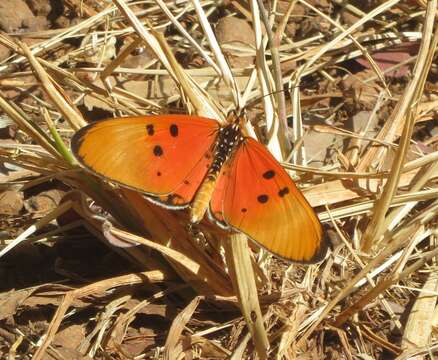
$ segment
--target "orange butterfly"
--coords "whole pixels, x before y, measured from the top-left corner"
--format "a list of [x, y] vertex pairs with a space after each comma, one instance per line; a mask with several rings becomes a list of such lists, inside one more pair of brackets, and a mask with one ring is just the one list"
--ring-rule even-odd
[[287, 260], [304, 263], [317, 262], [325, 256], [327, 246], [319, 220], [313, 210], [287, 173], [264, 146], [250, 137], [244, 136], [240, 126], [242, 119], [234, 115], [228, 126], [220, 127], [217, 121], [197, 116], [179, 115], [160, 115], [116, 118], [93, 123], [79, 130], [72, 138], [72, 149], [78, 161], [88, 169], [121, 185], [145, 193], [150, 201], [171, 209], [190, 208], [191, 221], [195, 223], [200, 221], [207, 211], [210, 219], [220, 226], [241, 231], [269, 251]]

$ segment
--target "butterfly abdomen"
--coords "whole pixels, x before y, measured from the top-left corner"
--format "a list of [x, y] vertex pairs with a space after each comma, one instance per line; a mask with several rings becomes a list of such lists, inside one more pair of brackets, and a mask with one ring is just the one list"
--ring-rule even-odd
[[219, 130], [219, 134], [216, 143], [212, 163], [204, 180], [198, 190], [192, 203], [191, 212], [191, 222], [195, 223], [200, 221], [204, 216], [207, 210], [214, 190], [216, 185], [217, 178], [225, 161], [230, 158], [233, 153], [244, 139], [237, 123], [234, 123]]

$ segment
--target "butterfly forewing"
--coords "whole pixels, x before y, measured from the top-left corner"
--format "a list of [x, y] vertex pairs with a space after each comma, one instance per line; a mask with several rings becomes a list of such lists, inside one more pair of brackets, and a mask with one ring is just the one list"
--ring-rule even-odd
[[85, 167], [98, 174], [123, 185], [157, 197], [156, 201], [171, 206], [184, 206], [191, 202], [211, 163], [212, 152], [219, 128], [218, 124], [213, 120], [194, 116], [180, 115], [167, 115], [163, 116], [151, 116], [129, 117], [105, 120], [88, 125], [77, 132], [72, 139], [72, 148], [76, 157]]
[[223, 165], [210, 205], [210, 213], [220, 224], [225, 223], [245, 233], [251, 238], [268, 250], [279, 256], [292, 261], [307, 263], [318, 261], [325, 255], [326, 245], [322, 238], [322, 227], [315, 213], [286, 172], [267, 150], [263, 145], [250, 138], [245, 138], [231, 158]]

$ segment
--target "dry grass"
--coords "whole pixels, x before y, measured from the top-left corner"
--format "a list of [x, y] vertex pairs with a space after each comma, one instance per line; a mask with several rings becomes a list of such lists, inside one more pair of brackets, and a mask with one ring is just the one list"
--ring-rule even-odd
[[[28, 243], [51, 244], [54, 236], [73, 228], [85, 229], [133, 264], [138, 271], [116, 277], [109, 271], [105, 279], [80, 284], [67, 276], [69, 287], [49, 283], [0, 294], [1, 320], [16, 315], [40, 295], [56, 310], [43, 337], [34, 340], [17, 327], [9, 347], [9, 358], [24, 358], [23, 343], [35, 359], [42, 359], [46, 353], [55, 358], [69, 358], [52, 344], [60, 330], [69, 327], [71, 314], [88, 309], [94, 314], [84, 322], [87, 331], [76, 350], [93, 358], [134, 358], [133, 345], [146, 339], [134, 321], [158, 304], [178, 310], [160, 339], [157, 335], [136, 359], [147, 358], [277, 358], [404, 358], [435, 355], [438, 349], [437, 316], [438, 279], [436, 275], [438, 191], [437, 135], [419, 139], [420, 129], [437, 119], [437, 61], [437, 1], [385, 1], [365, 14], [349, 3], [344, 10], [358, 19], [350, 25], [332, 17], [324, 0], [317, 8], [303, 0], [287, 2], [280, 16], [273, 16], [259, 1], [233, 2], [227, 7], [229, 16], [247, 19], [254, 33], [254, 45], [219, 43], [208, 17], [218, 9], [215, 3], [197, 0], [172, 4], [157, 0], [129, 6], [124, 0], [115, 0], [105, 8], [83, 6], [85, 20], [64, 30], [31, 35], [40, 40], [28, 47], [20, 36], [0, 35], [0, 43], [14, 51], [14, 55], [0, 65], [0, 107], [20, 130], [21, 143], [0, 145], [0, 161], [14, 164], [27, 171], [27, 178], [17, 184], [24, 189], [55, 179], [75, 190], [54, 210], [23, 229], [17, 237], [5, 240], [0, 256], [7, 256]], [[248, 244], [245, 236], [228, 234], [203, 221], [195, 234], [187, 229], [187, 214], [158, 208], [133, 191], [115, 187], [78, 169], [67, 142], [72, 133], [88, 122], [79, 106], [85, 103], [97, 110], [117, 115], [164, 113], [177, 105], [186, 112], [210, 117], [224, 123], [228, 110], [245, 107], [253, 120], [247, 131], [258, 137], [292, 172], [329, 233], [334, 246], [325, 261], [316, 265], [304, 266], [285, 263]], [[419, 52], [410, 59], [412, 75], [391, 82], [372, 54], [405, 42], [420, 43]], [[298, 24], [294, 14], [298, 6], [324, 25], [326, 33], [316, 32], [295, 42], [285, 34], [288, 24]], [[333, 156], [326, 156], [318, 167], [312, 164], [313, 150], [305, 144], [309, 134], [324, 134], [332, 139]], [[345, 61], [359, 57], [369, 60], [372, 76], [356, 79], [357, 88], [343, 89], [348, 72]], [[149, 60], [140, 68], [123, 67], [133, 49], [145, 45]], [[361, 131], [353, 132], [345, 124], [365, 107], [369, 109], [369, 120]], [[253, 56], [255, 65], [237, 68], [228, 61], [230, 54], [238, 57]], [[32, 100], [20, 104], [9, 99], [4, 90], [13, 87]], [[46, 226], [74, 209], [75, 219], [55, 229]], [[82, 39], [82, 47], [70, 46], [66, 39]], [[371, 136], [368, 128], [373, 120], [381, 120]], [[292, 133], [289, 137], [287, 116], [293, 114]], [[149, 289], [150, 297], [140, 298], [138, 289]], [[69, 6], [80, 8], [81, 1], [69, 0]], [[18, 183], [11, 176], [2, 188]], [[193, 59], [189, 62], [176, 59], [176, 54]], [[85, 59], [92, 66], [80, 66]], [[114, 46], [123, 41], [123, 50]], [[163, 31], [170, 23], [173, 31]], [[412, 24], [422, 31], [412, 32]], [[319, 124], [311, 125], [312, 116]]]

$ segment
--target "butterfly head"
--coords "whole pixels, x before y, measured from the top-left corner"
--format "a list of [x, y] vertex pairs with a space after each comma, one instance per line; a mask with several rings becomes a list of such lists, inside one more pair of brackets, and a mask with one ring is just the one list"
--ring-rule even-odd
[[227, 118], [227, 122], [228, 126], [225, 128], [228, 128], [231, 124], [237, 131], [237, 128], [244, 129], [247, 122], [246, 110], [244, 109], [234, 109], [229, 112]]

